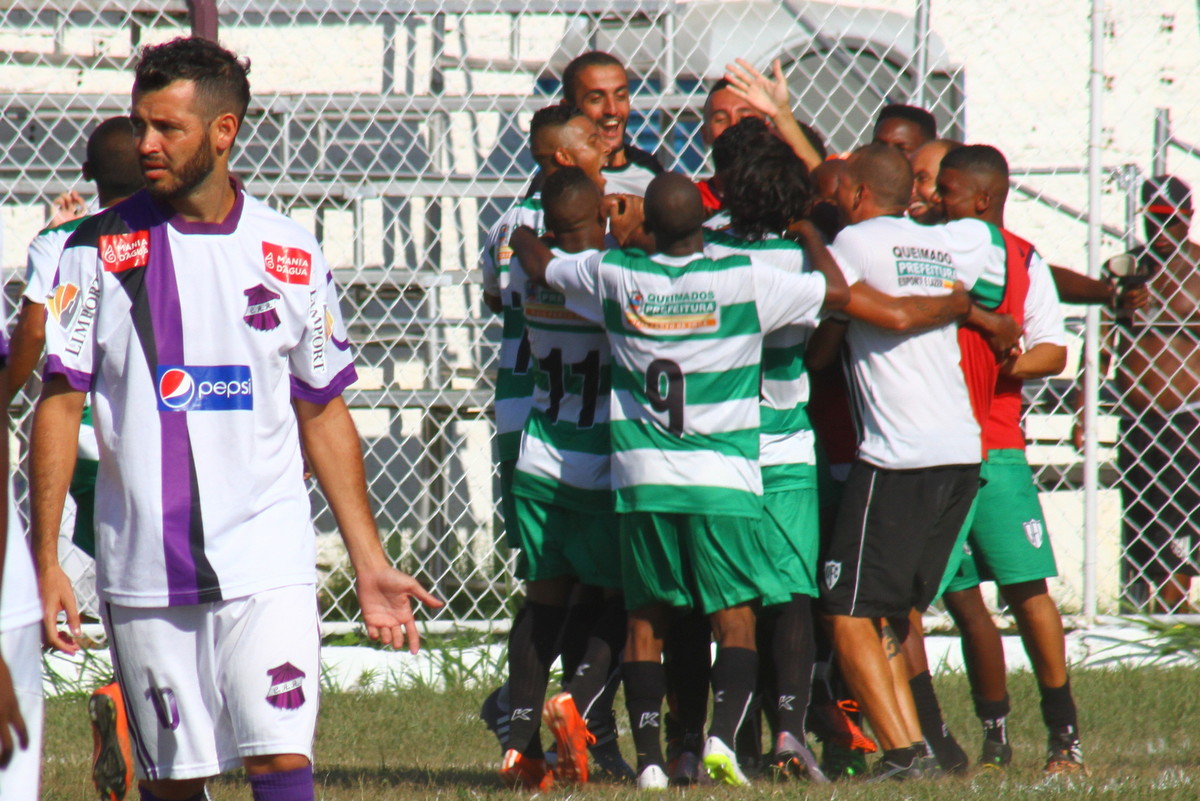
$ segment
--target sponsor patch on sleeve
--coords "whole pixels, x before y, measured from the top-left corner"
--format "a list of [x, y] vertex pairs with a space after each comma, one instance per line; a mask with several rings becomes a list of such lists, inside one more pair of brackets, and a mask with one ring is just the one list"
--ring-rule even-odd
[[272, 276], [285, 283], [306, 285], [310, 283], [311, 263], [311, 254], [302, 249], [282, 246], [263, 241], [262, 246], [265, 270]]

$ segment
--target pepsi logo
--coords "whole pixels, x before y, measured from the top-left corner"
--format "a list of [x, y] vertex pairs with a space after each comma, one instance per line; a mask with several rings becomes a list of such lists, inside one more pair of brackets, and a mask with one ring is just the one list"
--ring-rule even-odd
[[163, 405], [173, 410], [185, 409], [195, 397], [196, 389], [195, 381], [189, 373], [179, 368], [170, 368], [163, 372], [159, 381], [159, 394]]

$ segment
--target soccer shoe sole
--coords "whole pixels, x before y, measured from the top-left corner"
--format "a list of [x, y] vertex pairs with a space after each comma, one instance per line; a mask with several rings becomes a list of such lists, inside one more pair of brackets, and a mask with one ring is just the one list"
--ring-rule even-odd
[[572, 784], [584, 784], [588, 782], [589, 774], [588, 764], [589, 754], [587, 749], [589, 734], [584, 721], [577, 711], [572, 697], [567, 693], [560, 693], [547, 701], [543, 709], [543, 721], [555, 738], [557, 758], [554, 770], [556, 780], [561, 783]]
[[88, 711], [93, 727], [97, 747], [92, 770], [93, 783], [103, 801], [123, 801], [129, 790], [130, 766], [122, 749], [119, 722], [119, 712], [112, 697], [105, 694], [94, 694], [88, 700]]

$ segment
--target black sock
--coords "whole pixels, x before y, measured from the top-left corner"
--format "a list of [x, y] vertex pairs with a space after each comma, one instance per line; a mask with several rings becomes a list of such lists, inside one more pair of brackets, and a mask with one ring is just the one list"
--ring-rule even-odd
[[982, 724], [984, 739], [1001, 744], [1008, 743], [1007, 736], [1006, 719], [1011, 710], [1010, 698], [1007, 694], [1001, 701], [989, 701], [973, 695], [975, 711]]
[[1078, 724], [1076, 708], [1068, 680], [1062, 687], [1052, 688], [1039, 685], [1041, 696], [1041, 709], [1044, 722], [1052, 738], [1064, 740], [1078, 740]]
[[944, 771], [953, 772], [965, 770], [969, 765], [969, 758], [948, 729], [944, 721], [929, 672], [925, 671], [909, 680], [923, 736]]
[[[787, 731], [803, 741], [806, 715], [812, 688], [812, 678], [815, 654], [811, 600], [808, 596], [794, 594], [791, 601], [780, 608], [774, 620], [769, 643], [760, 640], [760, 647], [770, 648], [771, 675], [770, 694], [763, 690], [763, 706], [770, 709], [769, 717], [775, 717], [775, 732]], [[760, 658], [769, 659], [764, 653]]]
[[758, 655], [753, 649], [731, 648], [719, 648], [712, 669], [713, 715], [708, 734], [718, 738], [728, 746], [733, 747], [737, 730], [748, 710], [755, 687], [758, 668]]
[[894, 765], [907, 767], [913, 765], [915, 761], [925, 755], [924, 743], [919, 743], [908, 747], [895, 749], [885, 750], [882, 755], [883, 760]]
[[677, 747], [698, 753], [702, 749], [705, 725], [708, 709], [708, 695], [712, 663], [711, 650], [711, 624], [703, 614], [693, 613], [674, 620], [667, 637], [664, 663], [668, 693], [668, 711], [666, 723], [666, 736], [669, 742], [677, 742]]
[[648, 765], [663, 765], [660, 718], [666, 689], [664, 666], [656, 661], [624, 662], [622, 669], [627, 708], [636, 752], [637, 768], [639, 773]]
[[566, 608], [527, 602], [515, 619], [509, 638], [509, 673], [511, 716], [509, 734], [509, 745], [528, 757], [539, 758], [543, 756], [541, 744], [538, 734], [550, 667], [557, 654], [559, 639], [566, 613]]
[[[618, 597], [605, 602], [602, 613], [593, 623], [585, 652], [574, 673], [564, 685], [564, 689], [571, 693], [579, 713], [587, 720], [591, 720], [594, 713], [605, 711], [595, 707], [598, 699], [602, 697], [611, 680], [615, 684], [614, 668], [623, 647], [626, 635], [626, 616], [622, 599]], [[612, 696], [608, 702], [611, 711]]]
[[602, 600], [594, 600], [589, 597], [585, 600], [568, 606], [566, 618], [563, 627], [560, 649], [562, 662], [564, 689], [566, 683], [575, 673], [580, 663], [584, 660], [590, 637], [596, 622], [605, 609]]

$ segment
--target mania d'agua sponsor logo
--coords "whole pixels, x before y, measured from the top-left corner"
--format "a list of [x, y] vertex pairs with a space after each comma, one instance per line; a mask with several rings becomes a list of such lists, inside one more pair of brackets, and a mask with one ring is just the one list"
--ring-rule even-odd
[[283, 246], [264, 241], [262, 247], [264, 266], [268, 274], [285, 283], [306, 285], [310, 284], [311, 264], [311, 254], [303, 249]]
[[158, 411], [167, 412], [232, 411], [253, 409], [253, 390], [250, 367], [246, 365], [213, 365], [205, 366], [183, 365], [160, 365], [157, 370]]
[[120, 272], [130, 269], [144, 267], [149, 263], [150, 231], [142, 230], [123, 234], [101, 235], [98, 239], [97, 247], [104, 270], [108, 272]]
[[951, 255], [947, 252], [932, 248], [908, 246], [894, 246], [892, 250], [897, 273], [898, 283], [901, 287], [918, 286], [951, 289], [958, 275]]
[[634, 292], [628, 299], [624, 314], [627, 323], [636, 329], [647, 332], [665, 333], [678, 332], [709, 332], [718, 330], [720, 326], [720, 308], [713, 291], [693, 291], [667, 294]]

